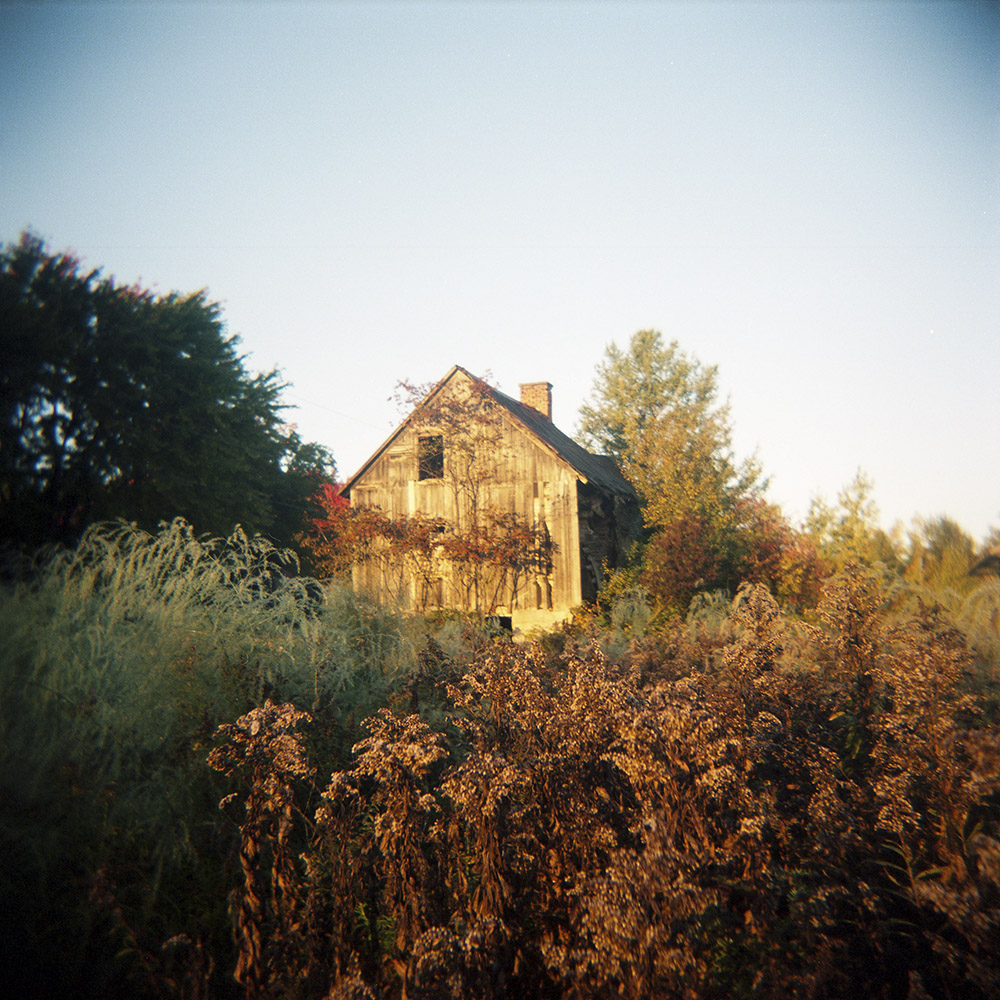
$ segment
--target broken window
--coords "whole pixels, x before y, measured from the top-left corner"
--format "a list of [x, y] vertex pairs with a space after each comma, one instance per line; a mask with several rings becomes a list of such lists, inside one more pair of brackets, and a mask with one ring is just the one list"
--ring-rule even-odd
[[442, 479], [444, 475], [444, 448], [442, 435], [426, 436], [418, 438], [418, 477], [420, 481], [435, 479]]

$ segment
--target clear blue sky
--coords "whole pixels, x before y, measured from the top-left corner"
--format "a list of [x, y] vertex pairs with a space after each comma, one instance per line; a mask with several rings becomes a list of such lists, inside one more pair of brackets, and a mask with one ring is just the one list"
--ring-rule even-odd
[[256, 369], [282, 368], [301, 434], [330, 447], [346, 476], [384, 439], [398, 415], [388, 399], [397, 380], [433, 381], [458, 362], [516, 395], [520, 381], [551, 380], [556, 423], [571, 433], [607, 344], [652, 327], [719, 371], [732, 411], [739, 455], [756, 450], [772, 480], [771, 495], [797, 521], [815, 493], [832, 500], [860, 467], [872, 478], [885, 524], [948, 513], [979, 540], [1000, 516], [1000, 3], [529, 3], [0, 3], [0, 240], [13, 240], [25, 226], [126, 282], [138, 279], [160, 291], [210, 289]]

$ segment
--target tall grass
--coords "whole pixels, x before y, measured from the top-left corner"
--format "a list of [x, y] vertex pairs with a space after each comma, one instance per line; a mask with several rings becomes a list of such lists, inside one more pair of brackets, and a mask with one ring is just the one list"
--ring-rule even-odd
[[152, 535], [122, 524], [94, 527], [75, 550], [47, 552], [0, 600], [0, 961], [9, 993], [82, 997], [529, 996], [843, 996], [864, 986], [869, 995], [997, 997], [996, 933], [1000, 932], [1000, 738], [986, 693], [996, 650], [998, 591], [987, 583], [962, 599], [883, 591], [878, 577], [851, 569], [835, 580], [809, 620], [784, 615], [762, 588], [748, 588], [732, 603], [706, 598], [683, 619], [656, 620], [640, 592], [620, 587], [604, 620], [569, 627], [544, 651], [469, 633], [461, 620], [446, 615], [435, 630], [380, 603], [296, 576], [294, 557], [239, 531], [226, 540], [199, 538], [179, 520]]
[[217, 726], [272, 698], [322, 711], [325, 724], [318, 736], [324, 753], [346, 754], [364, 718], [383, 705], [411, 668], [418, 644], [411, 625], [391, 610], [296, 576], [295, 557], [238, 530], [226, 540], [200, 538], [179, 519], [153, 535], [123, 523], [91, 527], [76, 549], [44, 552], [23, 581], [7, 587], [0, 602], [0, 846], [10, 863], [0, 902], [9, 924], [3, 944], [19, 953], [11, 968], [58, 968], [59, 983], [87, 980], [97, 993], [110, 986], [92, 982], [93, 950], [105, 948], [110, 925], [142, 961], [129, 966], [140, 971], [160, 961], [159, 944], [179, 934], [217, 930], [225, 953], [225, 877], [233, 834], [218, 812], [216, 777], [204, 767], [205, 752]]

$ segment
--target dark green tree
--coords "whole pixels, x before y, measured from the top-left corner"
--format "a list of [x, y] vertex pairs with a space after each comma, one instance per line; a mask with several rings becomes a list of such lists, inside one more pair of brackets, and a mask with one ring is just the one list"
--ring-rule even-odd
[[183, 515], [199, 531], [226, 536], [237, 522], [282, 544], [290, 542], [320, 478], [333, 475], [333, 460], [325, 448], [303, 443], [281, 418], [283, 383], [277, 370], [251, 376], [238, 352], [238, 338], [226, 333], [220, 306], [205, 293], [157, 295], [84, 268], [70, 253], [50, 253], [38, 237], [25, 233], [18, 242], [0, 247], [0, 352], [4, 360], [0, 378], [0, 537], [24, 545], [74, 540], [88, 523], [119, 516], [147, 528]]

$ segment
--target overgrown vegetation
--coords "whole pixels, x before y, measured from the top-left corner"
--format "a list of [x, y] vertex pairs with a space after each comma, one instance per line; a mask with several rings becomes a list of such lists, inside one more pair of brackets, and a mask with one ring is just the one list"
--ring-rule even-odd
[[10, 987], [44, 994], [215, 997], [766, 996], [995, 997], [1000, 979], [995, 942], [1000, 931], [1000, 730], [997, 723], [998, 584], [987, 580], [958, 603], [929, 600], [926, 586], [887, 585], [883, 574], [852, 563], [828, 581], [815, 615], [790, 616], [761, 585], [743, 587], [735, 599], [699, 597], [686, 618], [658, 616], [634, 586], [609, 599], [608, 626], [594, 613], [529, 645], [489, 637], [453, 616], [425, 622], [295, 576], [290, 557], [257, 538], [203, 539], [179, 520], [153, 536], [123, 524], [92, 528], [76, 550], [47, 553], [8, 588], [0, 610], [5, 666], [0, 694], [4, 944]]
[[[1000, 733], [984, 719], [961, 635], [930, 608], [908, 617], [888, 613], [876, 576], [852, 566], [828, 588], [815, 625], [795, 626], [759, 585], [742, 590], [721, 632], [676, 627], [661, 638], [671, 647], [640, 671], [641, 650], [615, 665], [590, 641], [570, 641], [559, 663], [546, 662], [540, 649], [497, 644], [470, 662], [460, 682], [447, 684], [451, 726], [437, 731], [418, 716], [378, 712], [350, 767], [334, 772], [314, 812], [299, 822], [302, 863], [294, 889], [262, 899], [251, 943], [244, 934], [239, 967], [247, 994], [386, 997], [625, 996], [996, 996], [1000, 980], [994, 944], [1000, 925]], [[294, 747], [265, 774], [282, 790], [304, 773], [287, 705], [241, 719], [240, 736], [224, 728], [221, 753], [252, 755], [241, 733], [258, 722], [257, 753], [280, 735]], [[274, 837], [272, 860], [239, 895], [241, 908], [286, 866]], [[263, 793], [260, 783], [247, 787], [243, 837], [259, 837], [253, 804]], [[291, 919], [296, 929], [294, 955], [277, 961]]]
[[984, 579], [971, 571], [987, 555], [995, 561], [1000, 535], [994, 530], [981, 547], [947, 516], [917, 522], [908, 534], [898, 525], [886, 532], [881, 525], [872, 482], [861, 470], [832, 503], [815, 496], [803, 525], [793, 525], [781, 509], [765, 500], [767, 482], [754, 458], [739, 461], [733, 453], [729, 406], [718, 398], [718, 370], [685, 353], [675, 340], [667, 345], [656, 330], [641, 330], [632, 336], [625, 350], [612, 343], [597, 368], [591, 398], [581, 407], [578, 440], [613, 457], [639, 493], [645, 531], [627, 567], [619, 567], [604, 596], [639, 585], [645, 589], [658, 614], [683, 617], [694, 599], [721, 592], [731, 599], [744, 582], [761, 583], [790, 611], [800, 613], [815, 609], [826, 581], [852, 563], [877, 570], [888, 587], [901, 583], [952, 605], [975, 592]]
[[[441, 478], [447, 438], [454, 510], [472, 511], [467, 531], [424, 516], [395, 521], [370, 508], [351, 509], [328, 483], [300, 541], [328, 583], [301, 576], [295, 555], [243, 530], [212, 539], [179, 518], [150, 534], [134, 524], [86, 522], [142, 495], [150, 511], [183, 510], [191, 477], [154, 475], [144, 464], [162, 399], [140, 400], [139, 436], [109, 431], [118, 408], [150, 388], [139, 368], [94, 374], [94, 337], [120, 325], [126, 347], [146, 321], [188, 314], [213, 353], [205, 368], [247, 392], [271, 480], [255, 497], [226, 496], [261, 518], [277, 495], [296, 499], [276, 536], [290, 536], [326, 458], [278, 428], [274, 374], [248, 382], [211, 304], [116, 287], [28, 238], [2, 252], [4, 304], [28, 324], [46, 315], [42, 348], [78, 334], [84, 346], [63, 363], [27, 350], [7, 386], [3, 535], [77, 539], [4, 565], [0, 613], [0, 960], [8, 993], [32, 996], [410, 1000], [448, 998], [762, 997], [995, 998], [1000, 993], [1000, 587], [991, 556], [945, 517], [917, 524], [908, 538], [879, 528], [869, 482], [861, 473], [832, 506], [818, 499], [800, 529], [760, 497], [760, 470], [731, 456], [727, 406], [716, 401], [716, 372], [642, 330], [625, 353], [610, 348], [581, 432], [612, 450], [643, 495], [646, 533], [634, 556], [566, 626], [522, 644], [488, 632], [483, 617], [553, 552], [546, 535], [485, 502], [494, 467], [482, 394], [469, 397], [474, 411], [429, 412], [418, 474]], [[437, 605], [438, 558], [451, 561], [467, 613], [402, 614], [389, 603], [389, 552], [403, 556], [397, 590], [420, 584], [419, 608]], [[378, 568], [380, 600], [354, 592], [338, 581], [355, 562]], [[171, 362], [188, 363], [198, 351], [174, 345]]]
[[74, 995], [103, 995], [130, 966], [110, 960], [120, 946], [143, 960], [128, 971], [166, 977], [167, 957], [159, 952], [162, 942], [176, 940], [199, 956], [212, 939], [214, 962], [227, 962], [226, 883], [233, 864], [231, 839], [216, 810], [221, 787], [203, 763], [217, 727], [271, 698], [294, 702], [316, 714], [312, 743], [328, 762], [346, 759], [363, 719], [385, 703], [409, 675], [418, 647], [412, 627], [393, 612], [336, 587], [328, 591], [295, 575], [294, 557], [240, 531], [225, 541], [198, 538], [187, 523], [177, 520], [154, 536], [122, 523], [90, 528], [76, 549], [41, 553], [34, 564], [15, 568], [22, 581], [5, 586], [0, 611], [3, 672], [0, 676], [0, 837], [7, 870], [2, 886], [4, 969], [34, 977], [32, 993], [62, 984]]

